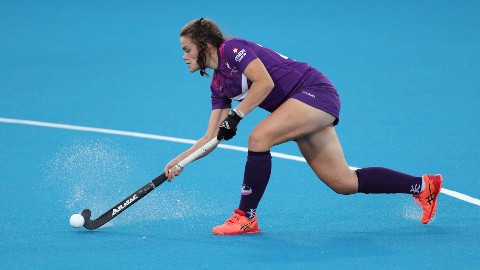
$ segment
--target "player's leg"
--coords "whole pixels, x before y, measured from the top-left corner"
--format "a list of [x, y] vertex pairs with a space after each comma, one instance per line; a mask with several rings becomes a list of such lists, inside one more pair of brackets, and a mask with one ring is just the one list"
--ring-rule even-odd
[[437, 196], [440, 191], [442, 183], [442, 179], [441, 175], [425, 175], [422, 177], [416, 177], [396, 171], [380, 167], [371, 167], [360, 169], [354, 172], [350, 171], [342, 151], [337, 135], [333, 126], [328, 126], [318, 131], [304, 136], [296, 140], [299, 147], [303, 155], [313, 170], [321, 180], [336, 192], [342, 194], [350, 194], [358, 192], [365, 193], [403, 193], [412, 194], [415, 199], [419, 201], [422, 208], [422, 213], [421, 222], [425, 224], [429, 222], [435, 213], [437, 202]]
[[334, 127], [330, 125], [320, 130], [297, 139], [297, 143], [304, 157], [312, 169], [321, 180], [334, 191], [340, 194], [351, 194], [359, 192], [364, 193], [409, 193], [416, 194], [421, 191], [422, 178], [412, 176], [385, 168], [377, 167], [372, 167], [360, 169], [356, 171], [351, 171], [346, 161], [338, 138]]
[[310, 167], [321, 180], [334, 191], [340, 194], [352, 194], [358, 192], [358, 183], [357, 174], [353, 171], [351, 171], [344, 157], [343, 151], [334, 128], [331, 124], [319, 130], [307, 135], [302, 136], [296, 140], [298, 146]]
[[258, 124], [249, 137], [249, 151], [245, 168], [241, 197], [239, 208], [235, 210], [235, 215], [224, 224], [213, 229], [213, 234], [234, 234], [253, 233], [259, 231], [256, 214], [256, 209], [262, 197], [268, 183], [270, 177], [271, 167], [271, 156], [269, 151], [272, 146], [278, 144], [309, 134], [324, 127], [331, 124], [336, 118], [324, 112], [309, 106], [295, 99], [289, 99], [275, 111]]

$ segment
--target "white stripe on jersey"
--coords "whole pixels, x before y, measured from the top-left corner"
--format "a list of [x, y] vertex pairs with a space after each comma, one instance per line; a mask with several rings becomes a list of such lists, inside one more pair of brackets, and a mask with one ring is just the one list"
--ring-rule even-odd
[[244, 99], [247, 95], [249, 90], [248, 85], [247, 78], [242, 72], [242, 94], [239, 95], [230, 99], [238, 101]]

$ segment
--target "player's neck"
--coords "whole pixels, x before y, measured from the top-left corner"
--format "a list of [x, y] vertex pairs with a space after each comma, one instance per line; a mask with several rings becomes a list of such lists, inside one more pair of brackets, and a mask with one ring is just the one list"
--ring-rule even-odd
[[206, 65], [207, 67], [215, 70], [218, 69], [218, 64], [219, 60], [217, 52], [217, 48], [212, 46], [213, 47], [209, 47], [209, 51], [207, 53], [207, 61]]

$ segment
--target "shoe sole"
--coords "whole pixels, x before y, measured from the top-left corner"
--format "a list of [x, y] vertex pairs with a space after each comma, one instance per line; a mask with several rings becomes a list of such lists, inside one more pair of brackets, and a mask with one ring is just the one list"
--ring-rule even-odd
[[255, 234], [260, 232], [260, 229], [256, 230], [253, 230], [245, 232], [231, 233], [217, 233], [213, 232], [214, 235], [233, 235], [250, 234]]

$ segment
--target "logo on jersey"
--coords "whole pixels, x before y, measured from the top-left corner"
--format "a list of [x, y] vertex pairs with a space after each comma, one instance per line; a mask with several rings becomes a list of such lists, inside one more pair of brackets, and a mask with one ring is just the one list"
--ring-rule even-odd
[[241, 60], [245, 57], [247, 53], [246, 53], [245, 49], [243, 49], [239, 51], [236, 56], [235, 59], [237, 62], [241, 62]]
[[233, 54], [234, 52], [235, 54], [238, 52], [238, 48], [234, 48], [233, 50]]
[[229, 62], [225, 62], [225, 64], [230, 71], [231, 73], [235, 73], [239, 71], [234, 67], [233, 68], [227, 63]]

